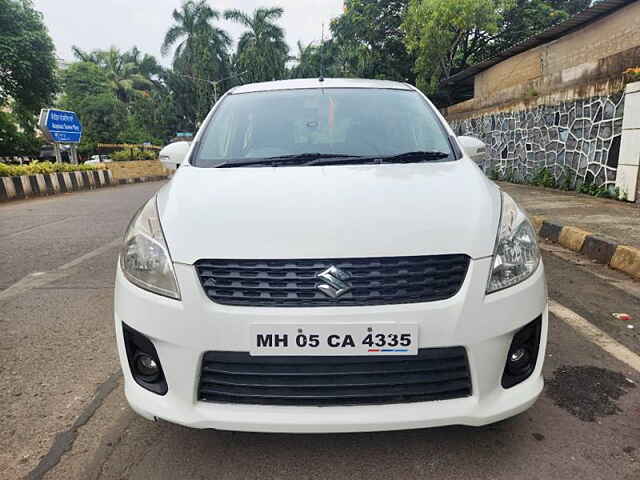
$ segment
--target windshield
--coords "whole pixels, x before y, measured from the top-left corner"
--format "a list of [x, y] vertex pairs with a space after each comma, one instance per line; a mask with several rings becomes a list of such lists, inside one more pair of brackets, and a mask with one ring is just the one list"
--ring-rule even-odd
[[260, 92], [230, 95], [224, 99], [206, 128], [192, 164], [199, 167], [214, 167], [222, 165], [244, 164], [249, 160], [307, 154], [349, 156], [391, 156], [415, 151], [444, 152], [449, 159], [454, 159], [447, 135], [433, 111], [417, 92], [409, 90], [371, 89], [346, 89], [310, 89]]

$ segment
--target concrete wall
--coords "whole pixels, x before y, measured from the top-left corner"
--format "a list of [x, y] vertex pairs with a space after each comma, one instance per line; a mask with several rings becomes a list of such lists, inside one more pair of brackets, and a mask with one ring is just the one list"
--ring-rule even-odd
[[169, 173], [167, 171], [159, 160], [145, 160], [143, 161], [131, 161], [113, 162], [105, 164], [112, 173], [115, 180], [123, 179], [153, 176], [165, 176]]
[[[640, 153], [640, 130], [628, 131], [623, 136], [623, 117], [631, 116], [640, 120], [640, 91], [637, 100], [625, 103], [625, 84], [623, 70], [640, 65], [640, 1], [637, 1], [559, 39], [532, 49], [498, 63], [475, 77], [475, 98], [446, 108], [444, 114], [458, 133], [479, 137], [489, 145], [489, 159], [484, 169], [516, 180], [529, 181], [542, 169], [550, 170], [557, 184], [574, 188], [582, 183], [593, 183], [600, 187], [619, 188], [630, 201], [636, 196], [638, 164]], [[623, 178], [617, 180], [618, 162]]]
[[625, 110], [621, 135], [621, 144], [616, 184], [619, 189], [629, 201], [640, 201], [640, 113], [640, 82], [636, 82], [631, 84], [627, 85], [625, 94], [626, 100]]
[[[611, 84], [609, 80], [615, 78], [621, 81], [621, 74], [626, 68], [638, 66], [640, 59], [640, 0], [559, 39], [514, 56], [482, 72], [475, 77], [475, 99], [467, 104], [465, 110], [477, 110], [521, 100], [530, 100], [547, 95], [557, 90], [564, 90], [572, 87], [572, 93], [565, 100], [609, 93], [614, 90], [620, 90], [620, 82]], [[593, 83], [604, 83], [598, 91], [583, 92], [583, 87]]]

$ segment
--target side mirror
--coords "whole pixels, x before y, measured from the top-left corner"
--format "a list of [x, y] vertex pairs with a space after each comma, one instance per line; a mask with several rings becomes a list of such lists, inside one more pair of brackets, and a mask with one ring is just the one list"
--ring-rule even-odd
[[462, 147], [466, 155], [470, 157], [474, 161], [479, 164], [481, 164], [487, 159], [487, 155], [486, 144], [480, 140], [474, 137], [466, 136], [458, 136], [458, 140]]
[[178, 141], [170, 144], [164, 147], [159, 153], [159, 158], [164, 167], [171, 171], [175, 171], [185, 159], [190, 147], [190, 142], [184, 141]]

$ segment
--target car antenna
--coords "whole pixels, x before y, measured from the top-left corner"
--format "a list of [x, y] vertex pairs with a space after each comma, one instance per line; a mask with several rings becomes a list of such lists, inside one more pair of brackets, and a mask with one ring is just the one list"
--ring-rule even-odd
[[323, 56], [324, 48], [324, 22], [322, 23], [321, 38], [320, 59], [320, 73], [319, 82], [324, 82], [324, 60]]

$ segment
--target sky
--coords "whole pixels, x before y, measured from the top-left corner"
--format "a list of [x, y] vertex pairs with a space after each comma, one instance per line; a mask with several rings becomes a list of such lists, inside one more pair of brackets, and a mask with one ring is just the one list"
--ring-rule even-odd
[[[142, 51], [154, 55], [165, 65], [170, 65], [170, 57], [161, 59], [160, 47], [166, 32], [172, 22], [171, 13], [182, 4], [182, 0], [34, 0], [34, 7], [44, 15], [44, 21], [55, 44], [58, 57], [67, 61], [73, 60], [71, 47], [75, 45], [84, 50], [106, 49], [113, 45], [126, 51], [135, 45]], [[343, 0], [208, 0], [212, 8], [221, 11], [232, 8], [250, 12], [259, 7], [281, 6], [286, 11], [280, 22], [285, 31], [287, 41], [293, 53], [297, 51], [296, 42], [300, 39], [304, 44], [320, 40], [323, 21], [327, 33], [329, 21], [342, 13]], [[223, 20], [219, 24], [236, 40], [243, 31], [243, 27]]]

